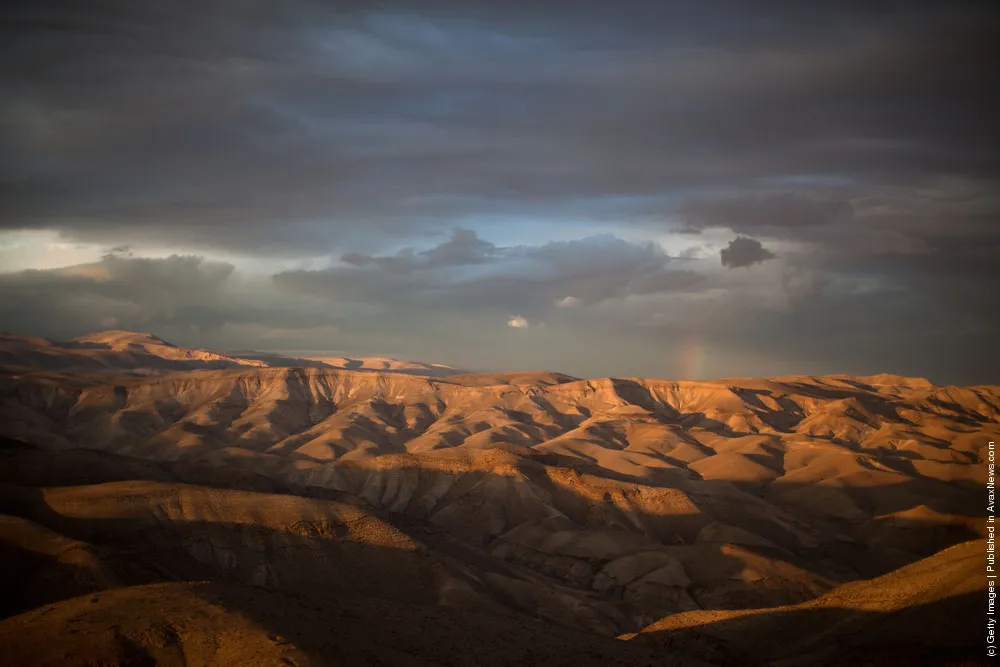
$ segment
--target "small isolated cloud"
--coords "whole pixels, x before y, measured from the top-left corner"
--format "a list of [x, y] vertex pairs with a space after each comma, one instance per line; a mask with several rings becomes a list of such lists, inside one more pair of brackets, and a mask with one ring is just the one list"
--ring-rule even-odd
[[132, 257], [133, 253], [129, 245], [118, 245], [109, 249], [107, 255], [120, 256]]
[[746, 237], [738, 237], [721, 250], [720, 254], [722, 265], [730, 268], [747, 267], [774, 258], [775, 254], [762, 246], [758, 240]]
[[567, 296], [563, 298], [556, 301], [556, 306], [559, 308], [572, 308], [580, 306], [582, 302], [579, 298], [572, 296]]
[[507, 323], [508, 327], [522, 329], [528, 328], [530, 325], [527, 319], [519, 315], [515, 315], [509, 319]]

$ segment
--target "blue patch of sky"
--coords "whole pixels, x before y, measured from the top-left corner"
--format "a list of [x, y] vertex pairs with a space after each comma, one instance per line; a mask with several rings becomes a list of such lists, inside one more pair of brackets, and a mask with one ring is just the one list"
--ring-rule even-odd
[[462, 216], [454, 219], [454, 226], [474, 230], [480, 238], [500, 247], [527, 246], [536, 246], [555, 241], [569, 241], [604, 233], [615, 233], [621, 229], [618, 225], [572, 217], [507, 214], [509, 215], [479, 214]]

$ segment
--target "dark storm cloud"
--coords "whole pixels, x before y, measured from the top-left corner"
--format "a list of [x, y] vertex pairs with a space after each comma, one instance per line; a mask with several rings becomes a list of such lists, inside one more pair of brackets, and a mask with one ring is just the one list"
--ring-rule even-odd
[[729, 243], [729, 245], [720, 251], [721, 264], [729, 268], [748, 267], [775, 257], [774, 253], [762, 246], [761, 242], [755, 239], [744, 237], [738, 237]]
[[428, 269], [469, 265], [483, 263], [495, 257], [499, 251], [495, 245], [479, 238], [475, 231], [456, 227], [452, 232], [452, 236], [450, 240], [435, 247], [418, 253], [411, 247], [407, 247], [390, 256], [370, 256], [355, 252], [344, 253], [341, 257], [341, 261], [356, 266], [374, 265], [391, 272], [406, 273], [421, 269]]
[[994, 361], [995, 335], [970, 323], [963, 317], [956, 318], [954, 312], [934, 307], [924, 294], [907, 289], [849, 293], [802, 300], [793, 311], [762, 313], [742, 325], [742, 344], [745, 351], [774, 356], [796, 372], [808, 366], [820, 373], [843, 373], [866, 374], [873, 368], [894, 369], [895, 373], [917, 377], [926, 377], [936, 382], [995, 383], [998, 370]]
[[211, 330], [228, 325], [257, 324], [273, 327], [312, 327], [335, 324], [336, 320], [328, 308], [316, 309], [308, 302], [293, 302], [261, 290], [259, 285], [246, 282], [236, 275], [233, 265], [193, 256], [173, 256], [165, 258], [134, 258], [109, 253], [100, 262], [52, 270], [30, 270], [0, 275], [0, 306], [5, 330], [26, 333], [35, 332], [60, 339], [71, 338], [85, 333], [111, 328], [166, 332], [181, 329]]
[[410, 247], [393, 256], [369, 258], [350, 253], [344, 258], [349, 266], [283, 272], [273, 277], [280, 290], [294, 294], [307, 294], [335, 301], [371, 302], [393, 309], [415, 309], [434, 317], [444, 311], [480, 310], [521, 313], [532, 318], [543, 317], [570, 296], [570, 304], [586, 306], [607, 300], [697, 288], [704, 278], [688, 268], [674, 267], [675, 260], [655, 243], [633, 243], [608, 235], [567, 242], [552, 242], [539, 246], [497, 247], [464, 230], [455, 230], [451, 240], [419, 253]]
[[[573, 317], [559, 344], [544, 347], [541, 329], [515, 332], [535, 336], [537, 358], [567, 350], [590, 355], [581, 341], [611, 349], [636, 322], [713, 322], [720, 350], [762, 353], [796, 347], [836, 370], [863, 341], [855, 330], [892, 332], [901, 341], [892, 354], [926, 355], [929, 343], [912, 326], [929, 312], [952, 318], [955, 377], [972, 377], [970, 358], [997, 326], [986, 285], [999, 283], [1000, 99], [989, 91], [997, 75], [998, 14], [988, 2], [751, 3], [713, 0], [539, 2], [349, 1], [291, 0], [279, 3], [114, 1], [97, 3], [43, 1], [4, 6], [0, 39], [0, 230], [56, 230], [70, 240], [107, 247], [280, 257], [286, 267], [300, 258], [339, 257], [328, 269], [283, 271], [262, 287], [208, 260], [149, 260], [115, 252], [85, 271], [6, 274], [0, 280], [0, 318], [25, 324], [63, 321], [67, 331], [112, 318], [136, 327], [187, 326], [316, 329], [336, 324], [362, 340], [378, 331], [415, 332], [384, 340], [417, 353], [420, 335], [471, 355], [501, 345], [509, 316], [547, 322], [550, 336]], [[661, 246], [633, 241], [685, 230], [698, 233], [697, 248], [672, 259]], [[569, 241], [558, 225], [588, 223], [617, 235]], [[630, 355], [659, 354], [662, 332], [629, 339]], [[830, 312], [821, 346], [798, 318]], [[530, 231], [499, 245], [506, 219], [530, 223]], [[936, 372], [945, 374], [950, 354], [938, 352]], [[520, 349], [497, 359], [518, 366]], [[149, 289], [163, 305], [131, 289]]]
[[507, 249], [510, 256], [523, 258], [520, 262], [512, 261], [504, 274], [485, 276], [469, 282], [455, 296], [463, 303], [486, 302], [500, 304], [537, 316], [552, 308], [552, 304], [571, 296], [582, 305], [592, 305], [605, 300], [695, 288], [702, 281], [702, 277], [667, 254], [662, 247], [654, 243], [633, 243], [608, 234], [575, 241], [552, 242], [536, 247], [522, 247]]
[[686, 223], [698, 227], [724, 227], [736, 231], [744, 230], [757, 231], [770, 228], [822, 225], [849, 220], [854, 216], [853, 207], [849, 201], [816, 199], [795, 193], [781, 193], [768, 195], [750, 195], [720, 199], [696, 200], [684, 203], [678, 211]]
[[262, 253], [303, 253], [357, 234], [361, 223], [394, 235], [467, 213], [579, 210], [577, 199], [682, 194], [690, 187], [747, 185], [791, 175], [908, 183], [934, 174], [996, 174], [996, 104], [983, 99], [982, 88], [993, 36], [982, 14], [960, 5], [910, 4], [898, 12], [889, 5], [849, 4], [823, 9], [780, 2], [750, 10], [741, 2], [575, 3], [572, 12], [559, 3], [410, 3], [329, 3], [301, 1], [271, 5], [230, 3], [105, 3], [96, 8], [42, 1], [11, 10], [5, 23], [4, 188], [3, 225], [10, 227], [55, 227], [78, 237], [103, 239], [124, 231], [135, 238], [198, 243]]

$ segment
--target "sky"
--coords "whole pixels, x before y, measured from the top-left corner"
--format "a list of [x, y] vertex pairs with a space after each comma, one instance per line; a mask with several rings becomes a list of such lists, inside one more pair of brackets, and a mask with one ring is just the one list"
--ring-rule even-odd
[[4, 4], [0, 22], [0, 330], [63, 340], [108, 328], [151, 332], [174, 343], [215, 349], [304, 350], [432, 361], [477, 370], [556, 370], [583, 377], [632, 376], [691, 379], [799, 374], [901, 374], [960, 384], [1000, 382], [1000, 179], [999, 12], [988, 2], [642, 1], [361, 1], [111, 0], [91, 2], [37, 0]]

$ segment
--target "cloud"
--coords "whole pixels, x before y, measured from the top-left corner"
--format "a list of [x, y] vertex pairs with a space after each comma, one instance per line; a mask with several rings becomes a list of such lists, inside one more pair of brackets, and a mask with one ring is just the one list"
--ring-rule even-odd
[[497, 252], [497, 248], [493, 244], [479, 238], [476, 232], [468, 229], [456, 228], [453, 232], [450, 240], [420, 254], [429, 267], [454, 266], [460, 266], [483, 263], [493, 257]]
[[782, 289], [788, 298], [796, 302], [800, 300], [821, 297], [830, 283], [830, 278], [819, 271], [805, 268], [792, 266], [785, 269], [781, 275], [781, 283]]
[[[765, 366], [777, 372], [860, 372], [874, 368], [983, 381], [997, 368], [986, 363], [997, 318], [989, 304], [989, 282], [981, 280], [999, 255], [971, 256], [951, 267], [931, 265], [928, 277], [953, 274], [947, 282], [926, 279], [916, 284], [911, 276], [925, 268], [926, 258], [895, 256], [881, 266], [882, 274], [872, 283], [869, 271], [832, 275], [833, 268], [790, 264], [782, 257], [739, 277], [699, 259], [684, 264], [699, 268], [696, 282], [642, 289], [635, 276], [684, 275], [682, 271], [662, 268], [672, 260], [662, 258], [651, 272], [642, 259], [657, 256], [611, 238], [586, 240], [619, 257], [593, 276], [610, 284], [594, 292], [614, 294], [583, 308], [557, 309], [552, 304], [566, 297], [568, 284], [583, 285], [572, 265], [550, 261], [561, 252], [544, 246], [524, 247], [486, 265], [400, 274], [374, 267], [286, 271], [265, 282], [241, 274], [231, 264], [189, 256], [158, 258], [106, 257], [98, 262], [52, 270], [0, 274], [0, 309], [5, 329], [63, 339], [110, 327], [152, 331], [176, 343], [227, 349], [344, 349], [356, 354], [407, 356], [480, 369], [521, 367], [561, 369], [581, 375], [629, 374], [673, 377], [672, 343], [698, 335], [712, 351], [708, 375], [759, 374]], [[511, 348], [495, 325], [501, 316], [510, 328], [543, 328], [554, 335], [536, 340], [530, 349]], [[590, 354], [601, 345], [620, 350], [615, 356]], [[962, 343], [954, 348], [942, 344], [947, 339]], [[631, 255], [632, 265], [619, 260]]]
[[[285, 256], [340, 253], [346, 248], [377, 254], [376, 241], [460, 226], [465, 217], [492, 213], [543, 218], [585, 216], [632, 221], [716, 189], [791, 190], [788, 201], [749, 198], [750, 219], [731, 224], [797, 225], [796, 206], [805, 206], [804, 217], [828, 215], [796, 200], [798, 186], [819, 200], [850, 199], [874, 186], [918, 187], [934, 176], [984, 183], [997, 175], [997, 102], [982, 94], [994, 41], [990, 9], [979, 3], [920, 4], [919, 10], [841, 4], [816, 16], [787, 8], [749, 8], [736, 2], [674, 3], [662, 14], [635, 0], [614, 12], [596, 2], [578, 3], [570, 21], [556, 2], [510, 3], [502, 9], [478, 1], [437, 13], [438, 2], [339, 3], [335, 12], [323, 2], [303, 0], [275, 10], [239, 11], [231, 2], [180, 3], [168, 13], [110, 1], [82, 21], [76, 9], [55, 2], [17, 14], [2, 29], [7, 90], [0, 128], [1, 227], [61, 230], [68, 238]], [[715, 223], [728, 211], [694, 202], [696, 224]], [[62, 24], [73, 39], [55, 40], [45, 31]]]
[[361, 266], [374, 263], [374, 259], [373, 257], [356, 252], [349, 252], [341, 255], [340, 259], [342, 262], [356, 266]]
[[519, 312], [529, 319], [539, 317], [571, 293], [573, 301], [565, 301], [560, 307], [588, 305], [611, 299], [696, 288], [703, 277], [686, 264], [683, 269], [673, 267], [674, 260], [655, 242], [629, 242], [612, 235], [598, 235], [577, 240], [528, 245], [499, 247], [472, 234], [460, 235], [456, 232], [450, 240], [426, 250], [408, 248], [393, 255], [356, 257], [357, 253], [349, 253], [341, 258], [345, 265], [316, 270], [301, 270], [280, 272], [274, 279], [280, 290], [340, 301], [367, 302], [388, 309], [419, 307], [437, 312], [452, 310], [506, 312]]
[[[739, 334], [715, 341], [713, 360], [753, 358], [779, 358], [784, 345], [836, 368], [858, 358], [848, 324], [894, 333], [920, 364], [930, 344], [907, 330], [921, 312], [947, 313], [954, 326], [935, 341], [941, 369], [952, 359], [956, 378], [976, 376], [970, 350], [992, 352], [976, 331], [1000, 331], [987, 286], [999, 283], [1000, 98], [989, 94], [998, 10], [980, 2], [772, 4], [683, 0], [574, 3], [572, 16], [557, 2], [402, 0], [373, 3], [302, 0], [246, 9], [230, 0], [129, 3], [111, 0], [82, 12], [71, 3], [25, 3], [0, 26], [0, 70], [6, 84], [0, 114], [0, 275], [0, 321], [33, 333], [75, 332], [115, 317], [126, 327], [170, 327], [242, 346], [278, 330], [282, 341], [336, 346], [466, 355], [455, 364], [475, 367], [479, 355], [515, 365], [601, 362], [605, 373], [648, 372], [650, 358], [665, 359], [662, 327], [733, 329], [728, 313], [739, 311]], [[503, 352], [500, 321], [513, 313], [547, 325], [563, 345]], [[822, 345], [797, 338], [814, 334], [794, 319], [826, 305], [840, 315]], [[571, 295], [580, 307], [553, 307]]]
[[384, 270], [396, 273], [409, 273], [417, 270], [464, 266], [483, 263], [491, 260], [499, 252], [495, 245], [478, 238], [476, 231], [456, 227], [452, 232], [450, 240], [432, 248], [418, 253], [411, 247], [407, 247], [390, 256], [370, 256], [355, 252], [344, 253], [340, 258], [342, 262], [356, 266], [374, 265]]
[[750, 194], [741, 196], [716, 199], [704, 199], [687, 201], [680, 206], [678, 213], [686, 224], [696, 227], [724, 227], [738, 232], [743, 230], [756, 231], [772, 228], [805, 227], [831, 224], [852, 220], [855, 211], [849, 201], [811, 197], [800, 193], [792, 192], [761, 195]]
[[140, 258], [107, 254], [99, 262], [47, 270], [28, 270], [0, 275], [0, 311], [6, 328], [25, 333], [35, 333], [61, 339], [69, 338], [110, 327], [152, 332], [169, 337], [172, 332], [195, 336], [234, 325], [301, 327], [316, 326], [336, 321], [329, 308], [315, 309], [316, 303], [310, 299], [278, 295], [268, 284], [245, 279], [237, 274], [233, 265], [196, 256], [172, 256], [164, 258]]
[[574, 308], [579, 306], [582, 304], [581, 300], [575, 297], [571, 296], [566, 296], [556, 301], [556, 306], [559, 308]]
[[763, 247], [759, 240], [745, 237], [738, 237], [729, 243], [727, 247], [722, 249], [720, 253], [722, 265], [729, 268], [748, 267], [775, 257], [774, 253]]

